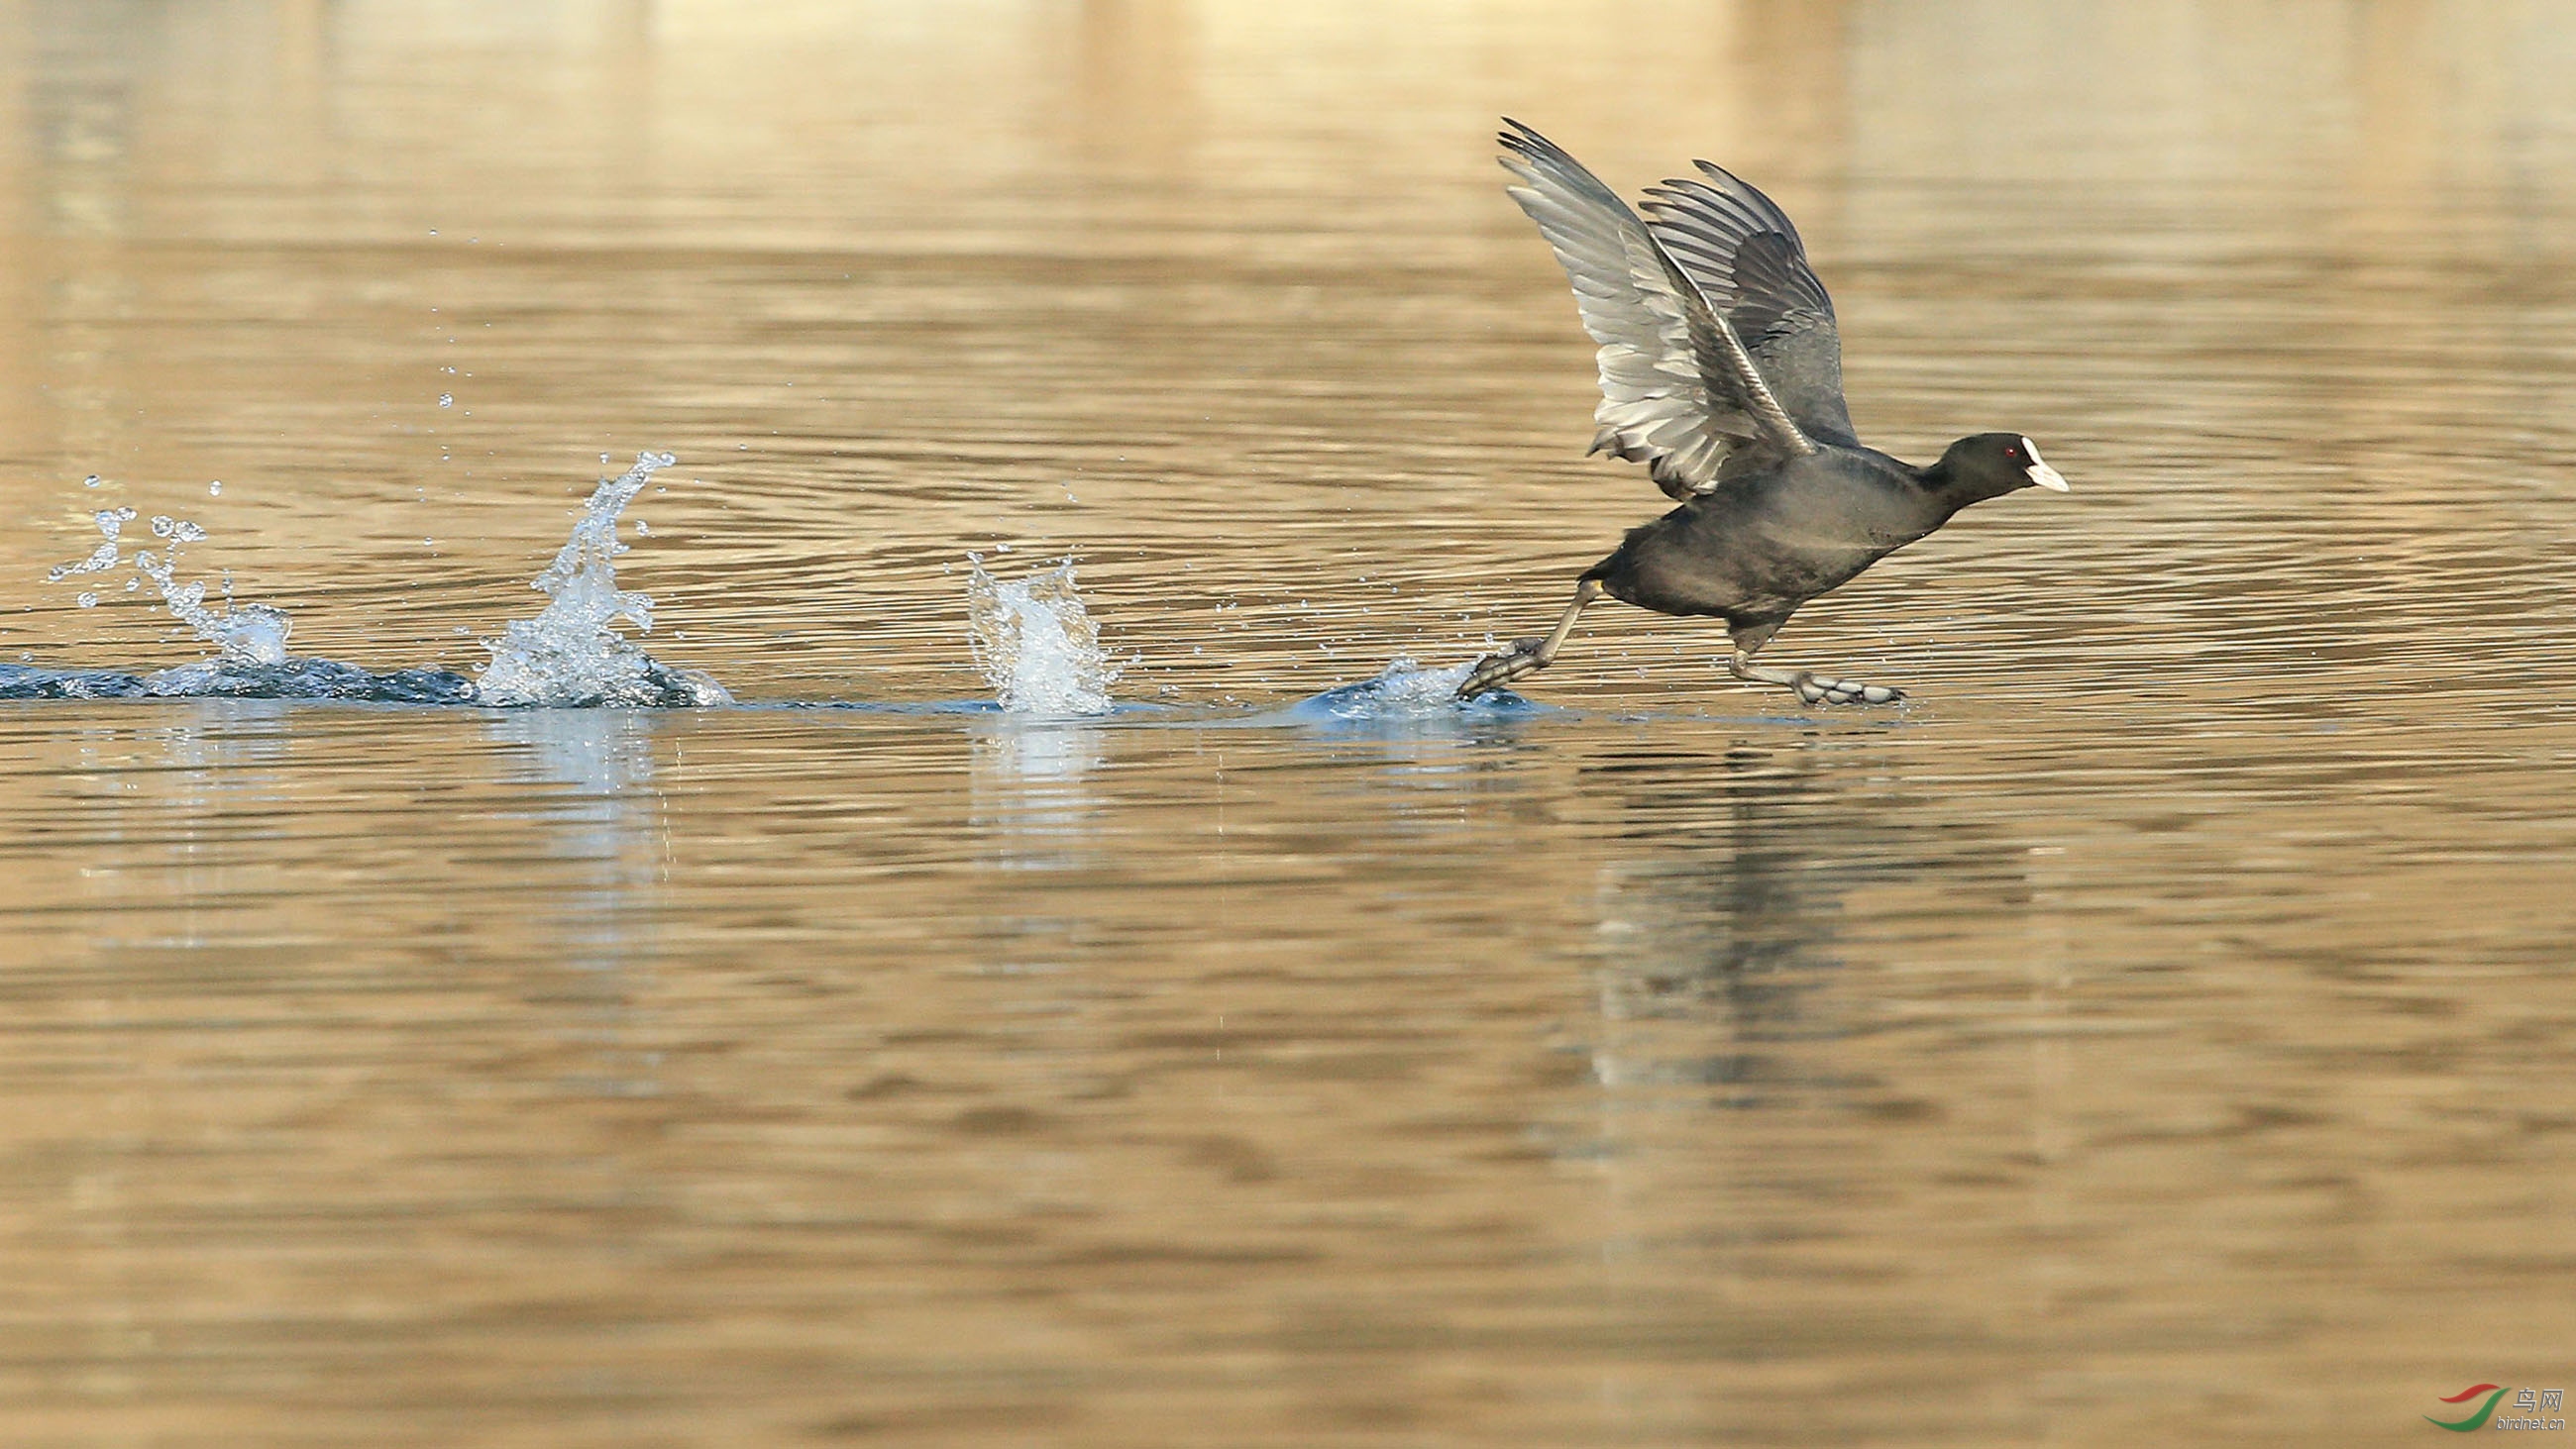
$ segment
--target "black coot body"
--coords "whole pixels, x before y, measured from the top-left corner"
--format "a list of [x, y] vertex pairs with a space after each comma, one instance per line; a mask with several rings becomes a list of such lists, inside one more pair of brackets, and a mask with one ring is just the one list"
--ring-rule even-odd
[[1936, 464], [1917, 468], [1859, 443], [1841, 394], [1839, 342], [1830, 302], [1786, 216], [1755, 188], [1702, 161], [1700, 180], [1671, 181], [1651, 191], [1645, 221], [1570, 157], [1530, 129], [1509, 122], [1504, 165], [1523, 183], [1511, 189], [1563, 263], [1598, 351], [1603, 394], [1594, 449], [1648, 464], [1651, 476], [1681, 506], [1630, 533], [1619, 548], [1581, 576], [1575, 597], [1551, 633], [1481, 661], [1458, 692], [1467, 698], [1547, 666], [1583, 608], [1603, 594], [1660, 613], [1725, 619], [1736, 649], [1729, 666], [1738, 677], [1790, 687], [1809, 702], [1882, 702], [1901, 697], [1897, 690], [1752, 665], [1751, 656], [1800, 605], [1847, 582], [1886, 554], [1933, 532], [1963, 507], [2025, 487], [2067, 488], [2025, 435], [1992, 432], [1959, 439]]

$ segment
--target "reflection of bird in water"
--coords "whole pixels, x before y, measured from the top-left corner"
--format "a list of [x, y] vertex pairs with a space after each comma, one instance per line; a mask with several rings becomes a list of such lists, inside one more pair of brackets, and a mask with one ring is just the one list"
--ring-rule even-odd
[[1870, 859], [1880, 841], [1851, 839], [1849, 829], [1875, 834], [1866, 811], [1849, 818], [1818, 796], [1818, 783], [1802, 766], [1767, 752], [1739, 749], [1718, 758], [1692, 753], [1625, 758], [1584, 768], [1586, 794], [1619, 801], [1625, 839], [1649, 848], [1612, 868], [1601, 917], [1614, 943], [1600, 984], [1605, 1020], [1623, 1024], [1598, 1067], [1605, 1079], [1689, 1080], [1740, 1084], [1780, 1080], [1771, 1050], [1792, 1040], [1841, 1035], [1844, 1024], [1814, 1014], [1807, 1001], [1841, 962], [1835, 939], [1841, 892], [1854, 883], [1852, 866], [1836, 862], [1849, 851]]
[[1800, 605], [1847, 582], [1886, 554], [1932, 533], [1963, 507], [2033, 485], [2065, 492], [2066, 482], [2020, 433], [1989, 433], [1959, 439], [1932, 466], [1916, 468], [1858, 442], [1842, 396], [1838, 333], [1831, 304], [1788, 217], [1758, 190], [1707, 162], [1696, 163], [1704, 179], [1671, 180], [1650, 191], [1646, 221], [1568, 154], [1518, 122], [1506, 122], [1503, 165], [1520, 181], [1509, 191], [1540, 228], [1571, 280], [1585, 327], [1598, 343], [1602, 400], [1593, 450], [1648, 464], [1653, 480], [1682, 506], [1629, 533], [1618, 550], [1582, 574], [1574, 597], [1550, 633], [1481, 660], [1457, 691], [1468, 699], [1550, 664], [1584, 607], [1604, 595], [1665, 614], [1723, 618], [1735, 644], [1729, 667], [1738, 678], [1788, 687], [1809, 703], [1883, 703], [1902, 697], [1896, 689], [1754, 665], [1751, 658]]
[[[1582, 793], [1615, 809], [1623, 857], [1606, 870], [1599, 910], [1605, 939], [1599, 998], [1607, 1032], [1596, 1068], [1604, 1080], [1729, 1083], [1731, 1105], [1755, 1105], [1789, 1089], [1839, 1091], [1852, 1084], [1841, 1055], [1823, 1045], [1876, 1027], [1880, 1017], [1850, 1015], [1868, 989], [1835, 984], [1848, 966], [1869, 972], [1885, 964], [1885, 940], [1873, 929], [1857, 944], [1845, 934], [1853, 898], [1882, 888], [1929, 889], [1980, 912], [2016, 909], [2028, 899], [2014, 854], [1998, 852], [1986, 830], [1966, 821], [1925, 818], [1901, 783], [1830, 761], [1813, 743], [1793, 747], [1629, 752], [1582, 766]], [[1885, 925], [1873, 904], [1863, 918]]]

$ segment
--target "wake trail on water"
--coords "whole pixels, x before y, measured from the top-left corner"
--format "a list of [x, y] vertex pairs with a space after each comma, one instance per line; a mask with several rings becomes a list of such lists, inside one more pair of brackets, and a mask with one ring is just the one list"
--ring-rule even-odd
[[[545, 608], [482, 642], [489, 656], [472, 675], [433, 665], [384, 672], [288, 651], [292, 619], [272, 604], [235, 601], [228, 576], [214, 602], [204, 582], [181, 577], [182, 551], [209, 538], [206, 529], [189, 520], [156, 515], [149, 524], [155, 542], [129, 554], [125, 528], [139, 515], [121, 506], [92, 512], [100, 540], [85, 558], [50, 569], [48, 583], [105, 581], [125, 568], [124, 592], [139, 595], [147, 583], [170, 614], [216, 650], [213, 657], [152, 672], [0, 664], [0, 700], [229, 697], [529, 708], [697, 708], [735, 704], [732, 694], [711, 675], [655, 661], [632, 637], [652, 631], [655, 604], [649, 595], [619, 587], [615, 560], [631, 550], [618, 536], [623, 513], [674, 455], [647, 451], [624, 473], [598, 481], [557, 555], [530, 585], [549, 597]], [[991, 690], [991, 700], [933, 707], [998, 712], [1034, 723], [1092, 719], [1122, 712], [1110, 692], [1121, 676], [1077, 587], [1073, 559], [1022, 579], [1001, 579], [970, 553], [968, 649]], [[1454, 695], [1473, 665], [1428, 668], [1398, 657], [1374, 678], [1329, 688], [1262, 718], [1304, 725], [1412, 730], [1527, 713], [1539, 707], [1505, 691], [1462, 702]], [[83, 609], [98, 606], [98, 594], [85, 588], [76, 600]]]
[[[1022, 580], [1004, 581], [988, 571], [981, 556], [969, 555], [970, 645], [1001, 712], [1037, 721], [1078, 719], [1120, 712], [1109, 691], [1122, 672], [1104, 647], [1078, 589], [1072, 560]], [[1473, 661], [1431, 669], [1399, 656], [1374, 678], [1329, 688], [1265, 717], [1274, 721], [1339, 728], [1417, 730], [1538, 713], [1542, 707], [1507, 691], [1496, 691], [1466, 702], [1455, 695], [1474, 668]]]

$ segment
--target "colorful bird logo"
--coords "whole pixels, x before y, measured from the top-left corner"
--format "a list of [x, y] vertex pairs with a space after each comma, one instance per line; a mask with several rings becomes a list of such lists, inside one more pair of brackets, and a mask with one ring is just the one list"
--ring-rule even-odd
[[2438, 1427], [2455, 1432], [2469, 1432], [2484, 1428], [2505, 1391], [2502, 1387], [2489, 1383], [2479, 1383], [2452, 1396], [2444, 1397], [2440, 1401], [2449, 1404], [2460, 1404], [2480, 1394], [2487, 1394], [2486, 1401], [2467, 1417], [2456, 1421], [2445, 1421], [2426, 1416], [2427, 1420]]

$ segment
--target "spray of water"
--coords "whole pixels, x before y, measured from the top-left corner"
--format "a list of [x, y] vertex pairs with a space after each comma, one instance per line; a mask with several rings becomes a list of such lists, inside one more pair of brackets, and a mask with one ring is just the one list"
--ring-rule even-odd
[[[58, 583], [71, 577], [102, 572], [120, 563], [122, 525], [138, 516], [131, 507], [96, 510], [92, 516], [95, 525], [103, 536], [103, 540], [86, 559], [75, 563], [58, 565], [48, 571], [48, 583]], [[97, 479], [94, 474], [88, 481], [94, 487]]]
[[508, 622], [501, 637], [483, 641], [493, 657], [479, 672], [475, 687], [481, 703], [505, 706], [704, 706], [731, 703], [731, 696], [707, 674], [663, 666], [616, 631], [620, 621], [645, 634], [652, 628], [651, 597], [617, 588], [614, 559], [629, 550], [616, 536], [620, 515], [657, 471], [678, 461], [672, 454], [647, 452], [625, 474], [599, 481], [564, 547], [532, 584], [553, 601], [533, 619]]
[[[86, 559], [49, 570], [49, 582], [106, 573], [122, 564], [131, 566], [123, 591], [137, 594], [148, 581], [172, 615], [218, 649], [214, 657], [146, 674], [115, 670], [54, 670], [22, 665], [0, 665], [0, 698], [236, 697], [363, 700], [380, 702], [461, 703], [472, 698], [472, 686], [463, 676], [439, 669], [406, 669], [380, 675], [354, 665], [290, 655], [286, 648], [291, 626], [287, 614], [268, 605], [233, 603], [229, 578], [222, 585], [222, 607], [208, 607], [206, 584], [179, 577], [183, 549], [208, 537], [206, 530], [189, 520], [156, 515], [149, 525], [160, 544], [126, 556], [123, 527], [137, 516], [129, 507], [93, 512], [102, 541]], [[97, 595], [84, 591], [77, 600], [83, 608], [96, 605]]]
[[969, 589], [971, 640], [974, 657], [1004, 711], [1030, 715], [1093, 716], [1111, 712], [1109, 688], [1121, 672], [1106, 654], [1075, 587], [1073, 562], [1069, 559], [1049, 572], [1014, 582], [999, 581], [984, 569], [981, 557], [970, 555]]
[[[232, 604], [228, 580], [224, 586], [224, 606], [219, 610], [206, 607], [206, 584], [177, 578], [182, 549], [209, 536], [193, 521], [158, 515], [150, 520], [150, 529], [163, 546], [139, 550], [129, 561], [137, 576], [127, 582], [129, 592], [147, 580], [157, 589], [170, 613], [218, 648], [220, 661], [251, 665], [283, 665], [290, 659], [285, 645], [292, 625], [286, 613], [264, 604]], [[106, 572], [124, 561], [122, 527], [137, 516], [132, 508], [97, 510], [92, 516], [103, 540], [84, 561], [54, 567], [48, 574], [48, 582]], [[79, 598], [84, 608], [95, 605], [96, 595], [85, 592]]]
[[1455, 692], [1473, 670], [1474, 662], [1433, 669], [1422, 668], [1413, 659], [1398, 657], [1376, 678], [1334, 688], [1309, 698], [1296, 707], [1296, 713], [1327, 721], [1391, 721], [1457, 718], [1464, 711], [1485, 711], [1520, 704], [1518, 697], [1505, 694], [1489, 695], [1474, 703], [1461, 704]]
[[[127, 593], [151, 583], [170, 613], [218, 649], [216, 657], [145, 674], [108, 670], [60, 671], [0, 664], [0, 698], [68, 698], [236, 696], [449, 704], [694, 706], [730, 703], [730, 696], [711, 677], [657, 663], [617, 633], [617, 623], [650, 630], [650, 597], [615, 587], [618, 515], [656, 470], [674, 461], [668, 454], [646, 454], [629, 473], [601, 482], [564, 547], [536, 583], [553, 601], [536, 619], [509, 623], [501, 639], [486, 642], [493, 655], [479, 683], [444, 668], [411, 668], [380, 675], [358, 666], [288, 654], [289, 616], [265, 604], [235, 604], [226, 578], [219, 607], [208, 605], [206, 584], [180, 578], [181, 552], [209, 535], [189, 520], [163, 516], [150, 520], [157, 544], [128, 555], [124, 527], [138, 516], [130, 507], [99, 510], [91, 514], [102, 540], [86, 558], [51, 569], [52, 583], [98, 575], [130, 564]], [[83, 591], [78, 603], [94, 607], [97, 595]]]

